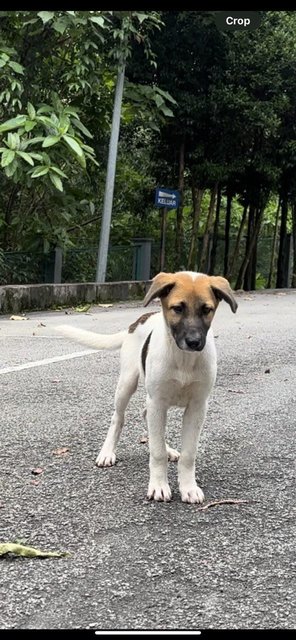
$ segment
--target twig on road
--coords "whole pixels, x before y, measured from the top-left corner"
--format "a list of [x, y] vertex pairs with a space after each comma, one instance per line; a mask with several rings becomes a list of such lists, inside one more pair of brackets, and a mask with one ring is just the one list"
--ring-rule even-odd
[[211, 507], [212, 507], [225, 504], [241, 504], [254, 502], [254, 500], [233, 499], [228, 498], [230, 499], [226, 499], [216, 500], [211, 502], [202, 507], [199, 507], [198, 510], [205, 510]]

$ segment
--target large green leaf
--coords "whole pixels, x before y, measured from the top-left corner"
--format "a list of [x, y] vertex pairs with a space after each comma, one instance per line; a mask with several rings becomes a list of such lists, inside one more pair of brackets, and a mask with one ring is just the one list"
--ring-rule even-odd
[[18, 151], [17, 150], [16, 155], [21, 157], [22, 158], [29, 164], [32, 166], [34, 166], [34, 162], [32, 158], [28, 153], [22, 151]]
[[9, 165], [4, 168], [5, 173], [7, 177], [12, 177], [17, 169], [18, 165], [19, 164], [15, 161], [17, 160], [13, 160]]
[[44, 24], [48, 22], [50, 20], [54, 18], [54, 12], [52, 11], [41, 11], [37, 13], [38, 17], [40, 17]]
[[44, 167], [43, 165], [39, 165], [41, 166], [36, 167], [32, 173], [31, 172], [31, 177], [34, 178], [39, 177], [43, 175], [46, 175], [49, 171], [49, 167]]
[[52, 165], [50, 168], [51, 171], [53, 171], [59, 175], [65, 178], [67, 178], [67, 176], [62, 170], [57, 167]]
[[24, 125], [25, 131], [28, 132], [32, 130], [36, 125], [37, 124], [36, 121], [28, 120], [27, 120]]
[[99, 26], [104, 27], [105, 22], [103, 17], [99, 16], [91, 16], [90, 19], [93, 22], [99, 25]]
[[63, 187], [61, 179], [54, 173], [50, 173], [49, 176], [52, 182], [57, 189], [62, 192], [63, 191]]
[[90, 138], [93, 138], [93, 136], [87, 128], [83, 125], [81, 121], [76, 118], [72, 121], [74, 127], [76, 127], [85, 135]]
[[33, 158], [38, 160], [42, 162], [43, 158], [43, 156], [41, 154], [33, 152], [30, 152], [30, 156]]
[[81, 158], [84, 154], [82, 149], [76, 140], [72, 137], [66, 134], [65, 133], [62, 137], [67, 144], [74, 152], [77, 156]]
[[161, 109], [162, 112], [165, 116], [170, 117], [174, 117], [174, 114], [167, 106], [163, 105], [162, 104]]
[[60, 137], [58, 136], [49, 136], [45, 138], [43, 142], [42, 147], [46, 148], [54, 145], [60, 141]]
[[67, 22], [62, 19], [59, 19], [53, 23], [53, 27], [58, 33], [63, 34], [65, 31], [68, 25], [67, 26]]
[[45, 116], [37, 116], [36, 119], [39, 122], [48, 126], [52, 128], [53, 127], [53, 123], [51, 119], [49, 117]]
[[15, 72], [23, 75], [24, 73], [24, 67], [18, 63], [13, 61], [9, 61], [8, 64]]
[[16, 133], [11, 133], [9, 132], [7, 136], [7, 143], [10, 149], [11, 149], [15, 150], [20, 144], [20, 138], [18, 134]]
[[135, 14], [139, 21], [141, 23], [149, 17], [149, 15], [148, 14], [140, 13], [136, 12], [138, 13]]
[[35, 116], [36, 116], [36, 112], [34, 107], [29, 101], [27, 104], [27, 109], [29, 116], [30, 119], [33, 120], [34, 120]]
[[0, 132], [3, 132], [20, 127], [26, 120], [26, 116], [24, 115], [20, 115], [16, 117], [7, 121], [0, 125]]
[[15, 151], [11, 149], [6, 149], [8, 150], [3, 151], [1, 159], [1, 166], [4, 167], [8, 166], [11, 162], [12, 163], [15, 157]]
[[159, 107], [164, 104], [164, 100], [163, 97], [157, 94], [156, 93], [154, 100], [155, 98], [155, 102], [157, 106], [158, 107]]
[[44, 137], [42, 136], [39, 136], [32, 138], [26, 141], [25, 145], [22, 147], [25, 148], [31, 145], [39, 144], [39, 143], [44, 141]]

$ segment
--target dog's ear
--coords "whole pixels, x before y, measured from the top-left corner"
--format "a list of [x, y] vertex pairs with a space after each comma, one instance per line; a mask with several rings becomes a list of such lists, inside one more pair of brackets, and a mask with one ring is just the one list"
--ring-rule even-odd
[[230, 306], [233, 313], [237, 312], [236, 311], [238, 306], [236, 301], [234, 297], [234, 294], [227, 279], [220, 276], [210, 276], [210, 285], [215, 295], [218, 300], [224, 299]]
[[175, 278], [174, 274], [161, 272], [153, 278], [151, 286], [144, 299], [143, 304], [146, 307], [154, 298], [158, 297], [162, 298], [166, 296], [171, 290], [175, 284]]

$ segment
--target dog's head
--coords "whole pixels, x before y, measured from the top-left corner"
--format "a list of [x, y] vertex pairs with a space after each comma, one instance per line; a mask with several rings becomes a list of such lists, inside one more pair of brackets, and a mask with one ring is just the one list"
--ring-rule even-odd
[[160, 272], [153, 280], [152, 284], [144, 300], [144, 306], [148, 305], [150, 301], [157, 297], [161, 300], [165, 320], [178, 347], [183, 350], [193, 352], [202, 350], [206, 343], [206, 336], [219, 303], [223, 298], [229, 305], [234, 314], [237, 309], [237, 303], [229, 283], [225, 278], [218, 276], [211, 276], [186, 271], [173, 274]]

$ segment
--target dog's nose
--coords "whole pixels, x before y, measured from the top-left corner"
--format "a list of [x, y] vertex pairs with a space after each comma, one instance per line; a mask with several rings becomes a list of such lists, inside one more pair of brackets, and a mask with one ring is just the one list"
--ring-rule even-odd
[[192, 350], [200, 350], [201, 346], [202, 346], [202, 342], [201, 338], [193, 337], [195, 338], [186, 338], [185, 340], [188, 347]]

